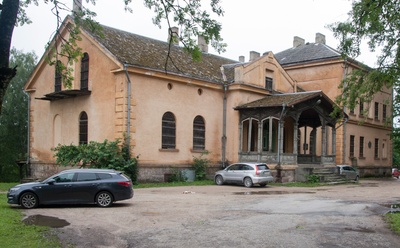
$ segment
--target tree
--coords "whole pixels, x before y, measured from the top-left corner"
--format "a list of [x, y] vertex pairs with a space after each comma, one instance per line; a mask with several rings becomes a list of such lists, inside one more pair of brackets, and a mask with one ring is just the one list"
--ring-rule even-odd
[[0, 116], [0, 181], [14, 181], [18, 180], [18, 170], [15, 162], [20, 159], [26, 159], [27, 145], [27, 135], [28, 125], [27, 120], [28, 112], [28, 98], [23, 91], [23, 86], [33, 70], [37, 62], [37, 56], [33, 53], [24, 53], [15, 49], [11, 49], [10, 65], [13, 66], [20, 65], [17, 74], [12, 80], [5, 94], [3, 104], [3, 110]]
[[360, 46], [366, 41], [371, 51], [381, 51], [376, 62], [376, 68], [369, 68], [365, 65], [362, 69], [352, 71], [350, 75], [341, 85], [344, 93], [337, 98], [338, 105], [346, 106], [352, 109], [361, 102], [370, 102], [374, 94], [386, 87], [388, 88], [393, 87], [395, 93], [393, 113], [393, 117], [399, 116], [400, 110], [399, 106], [400, 98], [399, 80], [400, 76], [400, 28], [400, 1], [396, 0], [359, 0], [353, 2], [352, 10], [347, 21], [335, 23], [330, 26], [334, 33], [334, 36], [340, 40], [339, 49], [345, 57], [357, 58], [361, 52]]
[[[195, 37], [202, 35], [207, 43], [211, 44], [218, 52], [224, 51], [225, 45], [220, 36], [221, 26], [217, 21], [212, 18], [210, 13], [202, 9], [201, 0], [182, 1], [168, 0], [144, 0], [144, 5], [154, 11], [153, 24], [161, 26], [161, 20], [165, 19], [169, 27], [174, 23], [180, 27], [181, 32], [178, 37], [187, 51], [191, 53], [194, 59], [199, 59], [201, 52], [195, 41]], [[9, 67], [9, 61], [10, 47], [13, 30], [15, 25], [21, 25], [31, 23], [24, 10], [31, 4], [39, 4], [40, 0], [4, 0], [0, 7], [0, 103], [3, 102], [4, 93], [16, 72], [16, 67]], [[98, 31], [100, 26], [93, 18], [97, 15], [88, 8], [82, 7], [81, 0], [73, 0], [78, 8], [74, 8], [73, 12], [74, 20], [76, 25], [68, 29], [71, 37], [67, 40], [63, 40], [57, 31], [55, 39], [61, 43], [60, 49], [54, 53], [54, 57], [49, 59], [49, 63], [55, 65], [57, 64], [56, 69], [60, 72], [63, 77], [63, 82], [68, 87], [72, 80], [71, 73], [66, 65], [56, 62], [60, 56], [67, 58], [67, 63], [71, 63], [83, 55], [80, 50], [76, 45], [76, 41], [80, 39], [79, 34], [79, 26], [84, 25]], [[65, 1], [53, 0], [43, 0], [42, 2], [46, 4], [54, 4], [53, 13], [57, 16], [58, 28], [61, 24], [61, 18], [60, 11], [64, 10], [69, 11], [73, 11], [66, 5]], [[219, 4], [220, 0], [210, 0], [211, 12], [219, 16], [223, 15], [223, 10]], [[125, 4], [125, 11], [133, 12], [129, 5], [133, 0], [123, 0]], [[95, 4], [97, 0], [86, 0], [87, 3]]]

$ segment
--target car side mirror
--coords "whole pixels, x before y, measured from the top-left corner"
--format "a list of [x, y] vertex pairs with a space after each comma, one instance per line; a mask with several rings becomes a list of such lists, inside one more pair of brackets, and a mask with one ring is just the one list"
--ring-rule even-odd
[[47, 184], [51, 185], [55, 185], [54, 184], [56, 181], [53, 179], [49, 179], [51, 180], [47, 181]]

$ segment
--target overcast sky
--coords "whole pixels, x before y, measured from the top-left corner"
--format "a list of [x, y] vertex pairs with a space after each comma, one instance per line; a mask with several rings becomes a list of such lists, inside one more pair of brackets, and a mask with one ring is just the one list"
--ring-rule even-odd
[[[217, 19], [222, 25], [222, 37], [228, 46], [226, 52], [219, 55], [228, 58], [237, 60], [242, 54], [248, 62], [250, 50], [262, 53], [269, 51], [276, 53], [292, 47], [294, 35], [304, 38], [306, 42], [314, 42], [316, 32], [326, 35], [326, 44], [337, 49], [338, 42], [333, 36], [332, 32], [326, 26], [338, 21], [345, 21], [348, 17], [348, 13], [351, 9], [352, 0], [248, 0], [244, 1], [222, 0], [222, 5], [225, 12], [224, 16]], [[95, 8], [84, 0], [83, 4], [96, 12], [97, 16], [96, 20], [102, 24], [159, 40], [167, 41], [167, 24], [160, 29], [152, 23], [153, 13], [144, 7], [142, 0], [133, 0], [132, 7], [133, 13], [124, 12], [123, 0], [97, 0]], [[13, 37], [12, 46], [25, 52], [34, 51], [40, 58], [43, 54], [45, 45], [52, 37], [56, 28], [56, 18], [51, 12], [51, 5], [41, 2], [39, 6], [31, 5], [26, 12], [34, 23], [15, 28]], [[358, 60], [374, 67], [375, 55], [369, 53], [365, 48]], [[65, 0], [69, 4], [72, 9], [72, 0]], [[210, 0], [204, 0], [204, 7]], [[217, 54], [210, 48], [209, 53]], [[64, 12], [63, 17], [70, 13]]]

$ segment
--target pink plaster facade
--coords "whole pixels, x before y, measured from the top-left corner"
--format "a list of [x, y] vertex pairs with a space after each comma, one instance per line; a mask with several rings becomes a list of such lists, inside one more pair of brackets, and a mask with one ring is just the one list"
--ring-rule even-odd
[[[223, 73], [219, 72], [220, 81], [171, 73], [137, 65], [126, 65], [87, 32], [82, 31], [82, 40], [77, 43], [89, 56], [89, 94], [61, 100], [41, 100], [45, 95], [54, 92], [55, 68], [47, 64], [43, 59], [51, 50], [47, 50], [24, 88], [30, 94], [30, 161], [33, 177], [42, 178], [60, 169], [55, 164], [52, 148], [60, 144], [79, 144], [79, 116], [84, 111], [88, 116], [88, 141], [99, 141], [121, 139], [130, 130], [132, 156], [139, 156], [139, 181], [163, 181], [166, 174], [170, 173], [173, 168], [190, 168], [194, 156], [199, 156], [202, 152], [193, 150], [193, 121], [196, 116], [203, 117], [205, 124], [205, 149], [211, 153], [207, 156], [212, 162], [211, 172], [220, 167], [223, 159], [222, 143], [224, 132], [223, 114], [224, 110], [224, 88]], [[251, 62], [234, 65], [233, 81], [229, 83], [226, 93], [226, 139], [225, 162], [238, 162], [241, 143], [239, 112], [233, 108], [272, 94], [272, 92], [295, 93], [299, 87], [308, 90], [323, 90], [326, 95], [333, 99], [340, 92], [337, 87], [343, 75], [342, 63], [335, 61], [329, 63], [283, 68], [275, 58], [272, 52], [254, 58]], [[345, 133], [342, 126], [337, 133], [337, 163], [352, 163], [348, 155], [342, 157], [343, 151], [349, 149], [344, 137], [348, 138], [346, 134], [365, 135], [365, 158], [357, 160], [357, 166], [387, 167], [391, 165], [391, 143], [388, 134], [389, 128], [384, 127], [381, 120], [367, 120], [367, 125], [359, 126], [356, 122], [358, 117], [356, 112], [347, 123]], [[174, 115], [176, 124], [176, 149], [162, 149], [162, 117], [165, 112], [170, 112]], [[74, 70], [75, 79], [72, 88], [78, 90], [80, 86], [80, 61], [69, 66]], [[370, 158], [371, 151], [367, 147], [369, 141], [374, 142], [379, 139], [379, 158]], [[389, 90], [378, 95], [376, 99], [381, 105], [392, 95]], [[265, 84], [265, 77], [273, 79], [273, 90], [266, 90]], [[390, 116], [391, 105], [387, 104], [387, 116]], [[353, 153], [358, 154], [357, 144]], [[160, 63], [164, 63], [164, 57], [160, 57]], [[128, 110], [130, 106], [130, 118], [128, 121]], [[290, 165], [291, 170], [298, 165]]]

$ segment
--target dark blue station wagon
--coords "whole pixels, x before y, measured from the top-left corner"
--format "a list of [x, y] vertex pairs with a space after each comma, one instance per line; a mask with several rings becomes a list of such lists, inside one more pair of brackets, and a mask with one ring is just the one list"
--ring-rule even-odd
[[57, 204], [89, 204], [94, 203], [101, 207], [109, 207], [116, 201], [124, 200], [132, 198], [134, 193], [132, 187], [132, 183], [130, 179], [122, 173], [114, 170], [100, 169], [73, 169], [63, 171], [40, 182], [35, 182], [20, 184], [10, 188], [7, 194], [8, 203], [21, 205], [22, 207], [27, 209], [34, 208], [40, 205]]

